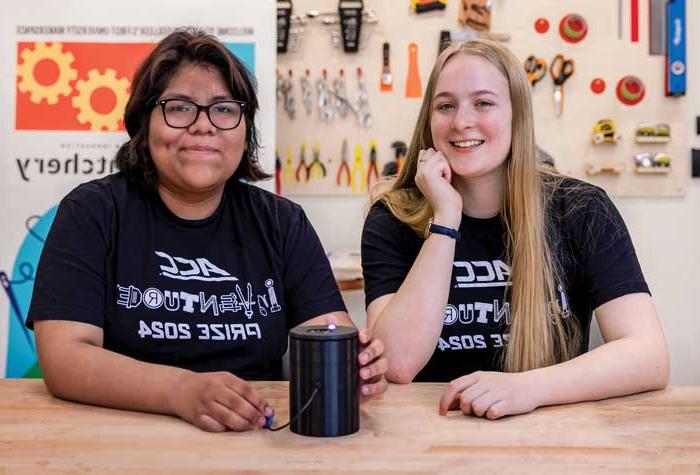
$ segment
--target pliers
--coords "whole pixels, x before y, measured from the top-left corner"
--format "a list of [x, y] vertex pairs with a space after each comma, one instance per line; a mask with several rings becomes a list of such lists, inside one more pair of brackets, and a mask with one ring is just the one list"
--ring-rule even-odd
[[341, 152], [341, 160], [336, 179], [337, 186], [342, 186], [343, 177], [345, 176], [346, 186], [351, 186], [351, 176], [350, 169], [348, 165], [348, 144], [345, 138], [342, 143]]
[[320, 146], [318, 142], [316, 142], [313, 148], [313, 158], [312, 162], [308, 165], [308, 178], [315, 179], [321, 179], [326, 177], [326, 169], [324, 164], [320, 160]]
[[373, 179], [375, 183], [379, 180], [379, 174], [377, 166], [376, 140], [372, 140], [370, 143], [370, 150], [369, 163], [366, 177], [367, 187], [371, 186]]
[[309, 181], [309, 169], [305, 161], [306, 143], [305, 141], [302, 141], [300, 155], [300, 160], [295, 173], [296, 181], [300, 183], [302, 182], [302, 175], [304, 175], [303, 181]]

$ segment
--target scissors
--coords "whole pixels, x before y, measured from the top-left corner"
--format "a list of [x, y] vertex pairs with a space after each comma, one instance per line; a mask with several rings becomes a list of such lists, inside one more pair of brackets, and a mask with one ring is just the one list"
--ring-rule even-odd
[[563, 85], [575, 71], [574, 60], [572, 59], [566, 59], [559, 53], [552, 61], [550, 68], [550, 73], [553, 80], [555, 88], [554, 93], [554, 98], [557, 111], [557, 116], [561, 116], [563, 109]]
[[547, 69], [547, 64], [545, 60], [530, 54], [524, 63], [525, 70], [527, 73], [529, 83], [533, 86], [538, 82], [545, 76]]

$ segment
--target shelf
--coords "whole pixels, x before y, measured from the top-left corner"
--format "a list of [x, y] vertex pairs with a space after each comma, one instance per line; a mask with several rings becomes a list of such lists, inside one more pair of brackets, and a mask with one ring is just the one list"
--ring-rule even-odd
[[586, 174], [590, 176], [603, 175], [619, 175], [622, 171], [622, 167], [620, 166], [605, 165], [601, 166], [593, 165], [588, 165], [586, 168]]
[[660, 175], [665, 175], [671, 173], [671, 167], [651, 167], [647, 168], [643, 167], [637, 167], [635, 171], [639, 174]]
[[669, 143], [671, 139], [670, 137], [635, 137], [635, 142], [637, 143], [648, 144], [660, 144]]
[[359, 290], [364, 288], [364, 279], [360, 278], [361, 279], [349, 280], [338, 280], [336, 281], [340, 290], [342, 291], [353, 290]]

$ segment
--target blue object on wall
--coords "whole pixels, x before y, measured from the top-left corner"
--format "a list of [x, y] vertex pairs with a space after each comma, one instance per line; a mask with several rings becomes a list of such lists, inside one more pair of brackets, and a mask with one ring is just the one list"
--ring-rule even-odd
[[21, 245], [15, 261], [8, 285], [5, 289], [7, 296], [10, 300], [8, 321], [9, 325], [7, 350], [6, 377], [39, 377], [33, 332], [28, 331], [24, 325], [31, 300], [35, 274], [45, 239], [47, 235], [57, 211], [57, 206], [54, 206], [32, 224], [33, 216], [27, 220], [28, 231]]

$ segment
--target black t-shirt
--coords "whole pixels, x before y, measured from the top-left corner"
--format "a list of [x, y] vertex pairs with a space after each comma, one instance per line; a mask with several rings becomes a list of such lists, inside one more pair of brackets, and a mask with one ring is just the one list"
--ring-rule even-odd
[[92, 324], [104, 329], [104, 348], [144, 361], [203, 371], [229, 371], [245, 379], [281, 379], [281, 358], [287, 349], [288, 329], [322, 313], [346, 311], [322, 246], [300, 206], [251, 185], [236, 182], [228, 183], [219, 207], [210, 217], [200, 220], [184, 220], [171, 213], [155, 192], [145, 192], [121, 173], [80, 185], [62, 200], [40, 258], [27, 325], [31, 329], [35, 320], [70, 320]]
[[[558, 291], [559, 302], [566, 318], [577, 318], [582, 337], [580, 352], [587, 352], [592, 311], [602, 304], [625, 294], [649, 291], [624, 222], [613, 204], [602, 189], [573, 179], [566, 179], [553, 195], [548, 205], [551, 215], [549, 230], [554, 253], [562, 271]], [[449, 294], [442, 331], [430, 360], [416, 377], [415, 381], [448, 381], [478, 370], [500, 370], [501, 353], [507, 343], [510, 308], [504, 294], [510, 285], [510, 271], [505, 254], [504, 227], [500, 217], [478, 219], [463, 215], [460, 230], [462, 237], [456, 246]], [[406, 225], [397, 220], [381, 202], [373, 204], [366, 219], [362, 237], [362, 259], [367, 305], [380, 296], [397, 292], [412, 266], [424, 241]]]

